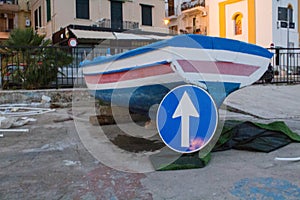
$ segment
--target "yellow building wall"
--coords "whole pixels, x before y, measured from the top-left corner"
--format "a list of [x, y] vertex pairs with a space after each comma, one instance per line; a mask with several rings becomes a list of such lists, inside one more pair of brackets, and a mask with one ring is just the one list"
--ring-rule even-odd
[[20, 0], [18, 1], [19, 9], [19, 10], [17, 14], [17, 27], [20, 28], [26, 28], [29, 26], [26, 26], [26, 20], [30, 20], [30, 26], [31, 24], [31, 16], [30, 7], [29, 7], [30, 5], [27, 0]]
[[26, 20], [30, 20], [30, 25], [31, 25], [32, 21], [31, 20], [31, 15], [30, 11], [23, 11], [25, 10], [18, 12], [18, 21], [17, 19], [18, 23], [18, 28], [26, 28], [30, 27], [30, 26], [26, 26]]
[[[247, 1], [239, 1], [239, 2], [232, 4], [226, 5], [225, 8], [225, 13], [226, 19], [225, 26], [221, 28], [225, 28], [225, 32], [224, 30], [225, 35], [224, 37], [230, 38], [243, 41], [247, 41], [249, 40], [248, 35], [249, 28], [248, 17], [247, 5]], [[235, 22], [233, 18], [237, 13], [241, 14], [243, 16], [242, 19], [242, 34], [238, 35], [235, 35]]]
[[[255, 5], [256, 1], [254, 0], [228, 0], [226, 1], [221, 1], [218, 3], [219, 11], [219, 36], [222, 37], [230, 37], [229, 32], [227, 32], [228, 27], [229, 28], [234, 28], [227, 25], [232, 21], [232, 15], [235, 10], [241, 10], [244, 16], [245, 16], [243, 21], [245, 24], [247, 39], [249, 43], [251, 43], [255, 44], [256, 42], [256, 14]], [[246, 38], [240, 38], [239, 39], [243, 40]]]

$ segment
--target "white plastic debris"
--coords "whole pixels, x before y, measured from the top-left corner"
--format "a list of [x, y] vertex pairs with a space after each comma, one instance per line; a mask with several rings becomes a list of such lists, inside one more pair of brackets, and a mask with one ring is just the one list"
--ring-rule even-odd
[[[25, 132], [25, 133], [29, 132], [29, 129], [0, 129], [0, 133], [3, 132], [5, 133], [10, 132]], [[0, 134], [0, 138], [3, 138], [4, 136], [4, 134]]]
[[4, 117], [0, 117], [0, 128], [10, 128], [13, 124], [15, 121], [15, 120]]
[[291, 157], [287, 158], [281, 157], [276, 157], [275, 160], [282, 161], [300, 161], [300, 157], [293, 157], [295, 158]]
[[55, 111], [55, 109], [40, 108], [30, 107], [0, 107], [0, 114], [4, 116], [8, 116], [15, 117], [24, 116], [37, 115], [46, 113]]
[[52, 144], [45, 144], [42, 146], [38, 148], [28, 149], [22, 150], [23, 153], [31, 153], [35, 152], [35, 153], [39, 152], [43, 152], [58, 151], [63, 151], [65, 149], [70, 147], [71, 146], [77, 145], [74, 143], [68, 143], [60, 141], [59, 142]]
[[29, 132], [29, 129], [0, 129], [0, 132]]
[[13, 127], [19, 127], [24, 125], [30, 122], [34, 122], [37, 121], [37, 120], [33, 118], [23, 117], [21, 118], [20, 118], [16, 121], [13, 123]]
[[42, 95], [42, 103], [49, 103], [51, 101], [51, 97], [44, 95]]
[[33, 102], [31, 103], [27, 103], [11, 104], [2, 104], [1, 103], [0, 108], [5, 107], [36, 107], [43, 106], [43, 104], [39, 102]]
[[63, 160], [65, 166], [72, 166], [77, 165], [81, 165], [81, 162], [79, 161]]
[[30, 122], [34, 122], [37, 120], [33, 118], [23, 117], [19, 118], [13, 117], [0, 117], [0, 128], [5, 129], [7, 129], [13, 127], [19, 127], [24, 125]]

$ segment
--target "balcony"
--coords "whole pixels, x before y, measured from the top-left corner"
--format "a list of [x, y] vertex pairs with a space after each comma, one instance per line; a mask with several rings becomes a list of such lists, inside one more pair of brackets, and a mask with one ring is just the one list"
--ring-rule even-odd
[[0, 11], [3, 12], [15, 12], [19, 11], [19, 7], [17, 3], [17, 1], [13, 0], [0, 0]]
[[104, 18], [99, 20], [91, 26], [95, 27], [111, 29], [122, 30], [138, 29], [139, 28], [139, 24], [138, 22], [126, 21], [117, 21], [113, 22], [109, 19]]
[[123, 29], [127, 30], [130, 29], [138, 29], [139, 27], [139, 23], [137, 22], [127, 21], [123, 21]]
[[207, 35], [207, 27], [202, 25], [198, 26], [187, 25], [185, 28], [186, 29], [180, 29], [180, 33], [183, 34], [196, 34]]
[[203, 11], [205, 6], [205, 0], [189, 0], [191, 1], [186, 1], [181, 4], [181, 11], [184, 13], [194, 11], [200, 10]]

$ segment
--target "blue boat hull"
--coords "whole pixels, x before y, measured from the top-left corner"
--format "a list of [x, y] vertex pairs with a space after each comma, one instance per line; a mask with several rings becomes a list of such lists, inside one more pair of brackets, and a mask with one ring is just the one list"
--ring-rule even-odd
[[[117, 105], [125, 107], [128, 107], [131, 112], [143, 114], [148, 115], [149, 110], [152, 106], [160, 103], [164, 97], [171, 89], [181, 85], [187, 84], [183, 82], [176, 82], [178, 83], [173, 83], [161, 85], [157, 84], [138, 87], [126, 88], [119, 89], [97, 90], [91, 91], [92, 95], [104, 102], [110, 103], [113, 105]], [[235, 83], [223, 83], [209, 82], [205, 82], [205, 84], [209, 93], [214, 100], [218, 108], [220, 107], [226, 97], [231, 93], [239, 88], [241, 84]]]

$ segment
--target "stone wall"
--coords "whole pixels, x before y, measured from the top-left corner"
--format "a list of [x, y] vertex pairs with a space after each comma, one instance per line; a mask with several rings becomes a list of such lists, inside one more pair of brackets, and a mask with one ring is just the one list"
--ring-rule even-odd
[[51, 102], [61, 102], [63, 103], [72, 102], [73, 98], [82, 100], [87, 99], [87, 100], [91, 98], [89, 91], [87, 89], [83, 88], [84, 89], [69, 89], [37, 90], [17, 90], [1, 91], [0, 94], [0, 104], [24, 103], [41, 102], [42, 98], [43, 95], [48, 96], [51, 98]]

